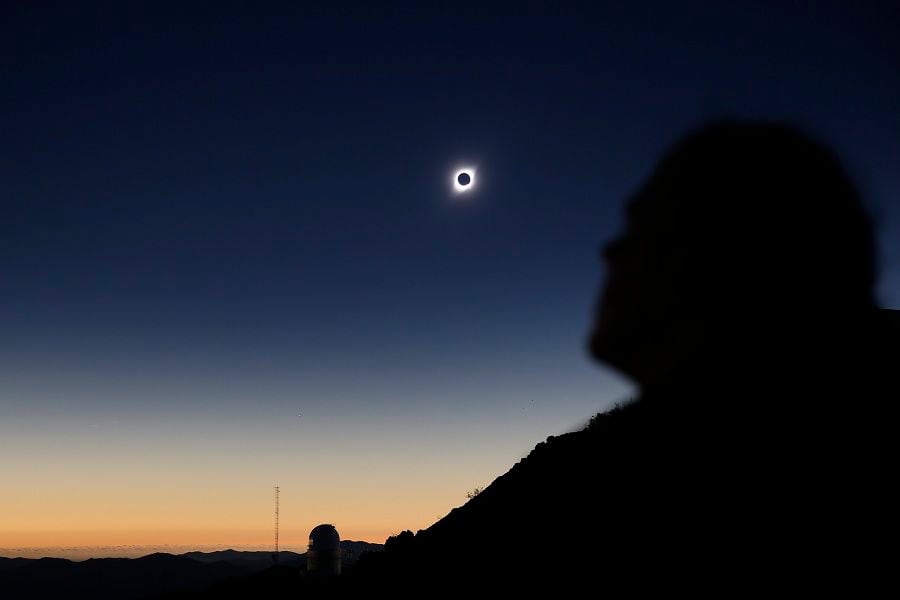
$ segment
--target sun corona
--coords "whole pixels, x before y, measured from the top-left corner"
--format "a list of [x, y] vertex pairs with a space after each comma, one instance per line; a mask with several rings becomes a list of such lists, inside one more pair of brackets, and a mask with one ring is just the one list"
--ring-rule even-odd
[[452, 175], [451, 181], [453, 192], [456, 194], [463, 194], [471, 192], [476, 187], [476, 169], [473, 167], [462, 167], [455, 170]]

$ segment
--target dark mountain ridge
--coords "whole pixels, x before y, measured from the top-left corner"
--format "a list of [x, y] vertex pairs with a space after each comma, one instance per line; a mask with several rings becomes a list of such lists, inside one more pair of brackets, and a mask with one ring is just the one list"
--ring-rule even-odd
[[[43, 599], [58, 598], [135, 599], [181, 591], [202, 590], [225, 580], [246, 578], [269, 571], [282, 576], [288, 569], [295, 577], [306, 564], [306, 555], [289, 551], [279, 552], [279, 568], [272, 569], [274, 563], [271, 551], [241, 551], [229, 549], [215, 552], [190, 552], [178, 555], [163, 553], [155, 553], [135, 559], [123, 558], [95, 558], [79, 561], [56, 558], [29, 559], [0, 557], [0, 597]], [[367, 552], [382, 550], [383, 545], [345, 539], [341, 544], [348, 565]]]

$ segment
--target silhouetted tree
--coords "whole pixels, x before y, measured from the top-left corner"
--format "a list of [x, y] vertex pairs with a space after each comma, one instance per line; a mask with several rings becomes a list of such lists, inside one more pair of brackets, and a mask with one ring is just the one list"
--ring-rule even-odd
[[403, 553], [411, 549], [414, 545], [415, 536], [411, 530], [405, 530], [396, 536], [392, 536], [387, 539], [384, 546], [386, 552], [397, 553]]

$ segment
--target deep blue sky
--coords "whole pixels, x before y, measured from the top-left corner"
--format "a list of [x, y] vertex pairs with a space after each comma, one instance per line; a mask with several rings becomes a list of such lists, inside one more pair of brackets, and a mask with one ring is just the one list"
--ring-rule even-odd
[[[27, 445], [89, 465], [104, 453], [126, 453], [138, 467], [163, 439], [174, 452], [201, 437], [225, 460], [259, 447], [286, 457], [263, 474], [265, 481], [325, 440], [353, 439], [391, 470], [405, 451], [432, 453], [460, 478], [435, 514], [462, 500], [465, 488], [486, 483], [547, 434], [564, 431], [629, 393], [623, 382], [588, 363], [582, 348], [592, 303], [603, 276], [596, 249], [620, 227], [623, 202], [671, 141], [705, 119], [726, 116], [784, 119], [806, 126], [838, 149], [880, 220], [883, 305], [900, 307], [900, 13], [895, 4], [778, 2], [628, 3], [615, 7], [515, 3], [505, 8], [427, 3], [410, 10], [381, 6], [311, 8], [303, 3], [145, 3], [3, 2], [0, 13], [0, 435], [10, 452]], [[463, 202], [449, 194], [448, 177], [458, 164], [477, 164], [479, 188]], [[413, 474], [426, 489], [439, 474], [425, 462]], [[39, 473], [51, 463], [18, 464], [18, 470]], [[26, 481], [3, 475], [10, 490]], [[425, 526], [425, 516], [398, 528]]]

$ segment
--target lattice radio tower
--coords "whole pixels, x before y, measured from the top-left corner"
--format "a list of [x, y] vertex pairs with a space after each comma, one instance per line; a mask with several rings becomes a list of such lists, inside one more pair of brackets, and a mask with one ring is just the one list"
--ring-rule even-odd
[[275, 487], [275, 513], [274, 511], [275, 519], [274, 546], [273, 562], [278, 565], [279, 543], [279, 501], [280, 489], [277, 484]]

